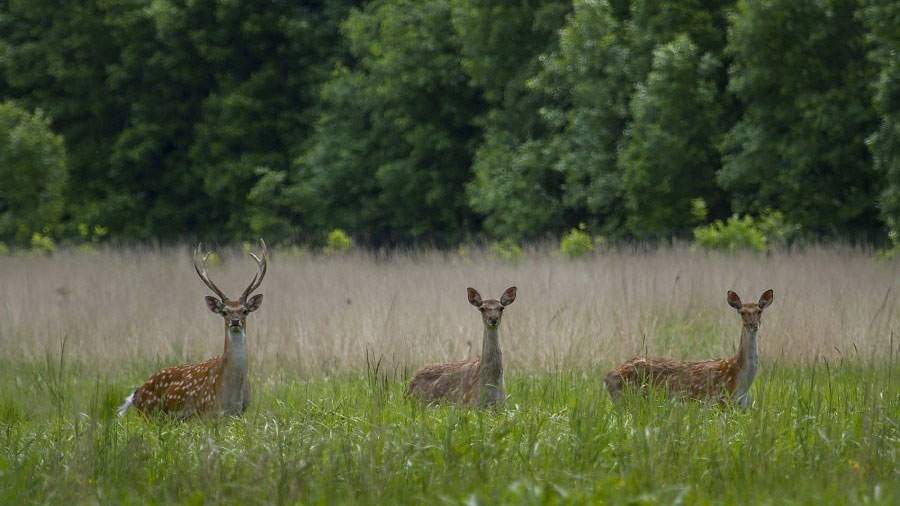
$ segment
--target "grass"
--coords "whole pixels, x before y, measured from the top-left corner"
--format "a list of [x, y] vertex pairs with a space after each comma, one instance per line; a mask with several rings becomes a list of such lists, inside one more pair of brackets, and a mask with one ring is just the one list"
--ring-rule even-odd
[[[896, 504], [900, 497], [897, 465], [900, 411], [897, 382], [900, 369], [895, 362], [869, 366], [820, 363], [801, 368], [778, 367], [764, 372], [755, 387], [756, 405], [747, 411], [694, 402], [630, 398], [617, 407], [601, 388], [602, 370], [515, 375], [509, 379], [510, 401], [505, 410], [490, 411], [420, 406], [403, 398], [403, 383], [371, 367], [368, 374], [300, 380], [283, 375], [255, 376], [256, 402], [243, 418], [177, 422], [145, 419], [132, 413], [122, 420], [112, 415], [124, 392], [143, 375], [105, 378], [75, 364], [63, 370], [48, 362], [32, 364], [4, 363], [0, 377], [0, 503], [214, 503], [267, 504], [522, 503], [549, 504], [603, 502], [622, 504], [684, 503], [809, 504], [855, 503]], [[153, 367], [135, 365], [147, 374]]]
[[[573, 262], [535, 251], [511, 265], [475, 251], [468, 258], [432, 253], [382, 257], [357, 254], [322, 257], [274, 251], [262, 309], [249, 318], [253, 403], [245, 417], [185, 422], [113, 416], [127, 392], [161, 367], [208, 357], [221, 351], [221, 322], [206, 310], [185, 250], [99, 252], [95, 255], [64, 253], [51, 257], [0, 257], [0, 448], [0, 504], [238, 503], [255, 504], [533, 503], [690, 504], [897, 504], [900, 500], [897, 454], [900, 443], [899, 299], [895, 288], [900, 262], [877, 260], [863, 251], [824, 247], [762, 256], [727, 256], [682, 250], [620, 251]], [[702, 403], [631, 397], [614, 406], [602, 386], [602, 375], [616, 363], [642, 352], [700, 359], [734, 353], [740, 320], [723, 302], [726, 289], [735, 289], [749, 301], [771, 286], [776, 302], [764, 313], [760, 340], [761, 372], [753, 386], [754, 406], [746, 411]], [[467, 284], [493, 296], [515, 283], [520, 295], [504, 316], [501, 334], [510, 400], [503, 410], [481, 411], [444, 406], [428, 408], [405, 400], [402, 393], [411, 371], [424, 363], [464, 357], [480, 346], [480, 318], [464, 299]], [[249, 279], [253, 263], [228, 252], [212, 277], [233, 292]]]

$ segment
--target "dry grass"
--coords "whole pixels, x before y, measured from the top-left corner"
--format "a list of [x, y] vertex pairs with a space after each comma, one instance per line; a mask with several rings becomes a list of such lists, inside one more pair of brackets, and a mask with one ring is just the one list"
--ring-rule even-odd
[[[477, 252], [466, 258], [436, 253], [379, 257], [361, 254], [327, 257], [273, 251], [269, 274], [260, 291], [266, 295], [261, 310], [249, 318], [251, 357], [255, 368], [289, 367], [293, 374], [305, 376], [363, 367], [367, 351], [383, 357], [388, 370], [409, 370], [427, 362], [461, 358], [480, 349], [481, 323], [476, 311], [466, 301], [465, 288], [471, 285], [493, 298], [509, 285], [519, 286], [518, 299], [505, 315], [501, 332], [507, 368], [517, 371], [553, 370], [566, 367], [607, 367], [641, 352], [700, 358], [733, 353], [739, 333], [739, 319], [725, 303], [725, 290], [734, 289], [746, 300], [756, 299], [766, 287], [775, 290], [775, 304], [764, 314], [760, 345], [763, 362], [803, 362], [816, 356], [889, 357], [895, 333], [900, 326], [900, 301], [895, 286], [900, 265], [850, 248], [820, 248], [761, 256], [732, 256], [694, 252], [680, 248], [643, 252], [612, 252], [581, 261], [567, 261], [552, 254], [535, 253], [512, 265]], [[156, 356], [163, 360], [199, 360], [221, 351], [224, 330], [220, 318], [208, 312], [201, 298], [207, 292], [192, 270], [187, 248], [158, 251], [106, 251], [96, 254], [61, 253], [52, 257], [0, 257], [0, 309], [0, 353], [7, 357], [36, 358], [58, 353], [64, 341], [67, 356], [107, 367]], [[255, 271], [251, 259], [233, 252], [210, 274], [225, 291], [236, 295]]]

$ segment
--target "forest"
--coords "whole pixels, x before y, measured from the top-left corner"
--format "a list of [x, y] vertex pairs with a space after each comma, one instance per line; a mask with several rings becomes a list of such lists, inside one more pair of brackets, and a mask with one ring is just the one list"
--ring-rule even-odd
[[361, 245], [446, 247], [489, 241], [523, 242], [555, 238], [575, 228], [608, 240], [657, 241], [693, 238], [706, 227], [746, 224], [768, 227], [767, 238], [897, 244], [900, 227], [900, 4], [894, 0], [687, 0], [671, 2], [640, 0], [393, 0], [359, 1], [88, 0], [81, 2], [2, 0], [0, 6], [0, 240], [6, 248], [52, 248], [54, 244], [172, 243], [198, 239], [231, 243], [263, 236], [272, 244], [322, 244], [338, 228]]

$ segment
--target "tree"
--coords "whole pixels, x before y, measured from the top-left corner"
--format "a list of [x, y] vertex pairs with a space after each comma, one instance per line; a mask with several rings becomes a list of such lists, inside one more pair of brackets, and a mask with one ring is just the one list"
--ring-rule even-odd
[[202, 103], [200, 113], [194, 125], [195, 142], [190, 147], [189, 160], [212, 204], [207, 211], [208, 219], [219, 224], [221, 234], [229, 238], [268, 235], [290, 240], [301, 231], [290, 222], [300, 223], [300, 217], [291, 213], [285, 201], [283, 186], [289, 184], [293, 161], [307, 148], [319, 110], [319, 95], [336, 61], [345, 57], [346, 45], [341, 43], [339, 27], [355, 1], [342, 0], [323, 3], [271, 2], [263, 9], [255, 2], [217, 2], [212, 6], [214, 23], [204, 24], [201, 38], [194, 33], [198, 52], [203, 55], [213, 73], [213, 87]]
[[[649, 128], [651, 109], [663, 104], [651, 104], [646, 96], [633, 105], [633, 97], [639, 85], [647, 80], [657, 48], [668, 44], [680, 34], [686, 34], [697, 47], [698, 59], [718, 60], [724, 44], [722, 30], [729, 1], [654, 2], [636, 0], [632, 2], [578, 1], [560, 34], [559, 48], [543, 59], [543, 67], [531, 83], [549, 98], [542, 108], [543, 117], [551, 133], [539, 142], [551, 169], [558, 172], [563, 180], [561, 202], [565, 222], [569, 226], [584, 222], [609, 235], [623, 236], [630, 230], [626, 223], [634, 213], [648, 210], [629, 204], [624, 169], [628, 164], [620, 159], [627, 142], [626, 136], [635, 109], [643, 112], [642, 129]], [[717, 90], [723, 89], [725, 76], [721, 66], [709, 65], [700, 88], [707, 90], [711, 84]], [[704, 112], [694, 111], [698, 121], [714, 129]], [[680, 109], [672, 115], [683, 115], [683, 120], [690, 121], [690, 110]], [[663, 93], [663, 83], [657, 79], [653, 93]], [[718, 166], [717, 157], [707, 156], [714, 171]], [[632, 220], [631, 231], [636, 233], [639, 221]], [[710, 139], [704, 149], [708, 152], [715, 143]], [[648, 234], [663, 233], [667, 225]], [[631, 183], [639, 182], [632, 173]], [[657, 210], [657, 215], [665, 214], [666, 210]]]
[[66, 153], [62, 137], [52, 132], [49, 121], [40, 111], [33, 114], [10, 102], [2, 102], [0, 106], [0, 181], [4, 181], [0, 188], [0, 240], [13, 242], [20, 245], [28, 244], [34, 234], [55, 235], [64, 209], [64, 193], [67, 176]]
[[550, 98], [542, 110], [542, 116], [552, 133], [542, 140], [540, 148], [552, 162], [546, 164], [544, 170], [556, 170], [561, 177], [561, 205], [566, 209], [566, 225], [573, 225], [582, 221], [597, 225], [609, 232], [619, 229], [624, 219], [622, 178], [616, 164], [617, 150], [628, 116], [628, 102], [635, 84], [629, 73], [630, 48], [627, 43], [626, 25], [611, 4], [605, 1], [579, 1], [574, 4], [574, 11], [561, 31], [558, 50], [543, 58], [543, 67], [531, 83]]
[[70, 185], [66, 196], [67, 208], [77, 222], [95, 223], [100, 216], [106, 215], [102, 201], [111, 191], [109, 158], [113, 140], [124, 124], [127, 103], [107, 86], [107, 70], [116, 60], [118, 53], [113, 32], [106, 23], [106, 9], [116, 7], [116, 2], [59, 2], [48, 0], [36, 0], [28, 2], [14, 1], [4, 2], [0, 23], [4, 56], [0, 60], [0, 78], [8, 97], [30, 110], [43, 110], [52, 121], [52, 129], [63, 136], [66, 147], [70, 178], [79, 183]]
[[66, 3], [37, 0], [33, 2], [4, 2], [0, 19], [4, 58], [0, 59], [0, 90], [28, 107], [46, 109], [69, 147], [72, 180], [78, 181], [68, 198], [74, 222], [106, 225], [113, 236], [123, 238], [177, 240], [186, 234], [236, 239], [263, 233], [291, 239], [294, 228], [286, 225], [298, 218], [285, 207], [285, 192], [272, 182], [287, 182], [293, 159], [302, 152], [316, 119], [320, 88], [343, 49], [338, 27], [354, 2], [254, 2], [109, 0]]
[[895, 241], [900, 230], [900, 4], [890, 0], [867, 0], [864, 14], [871, 44], [870, 59], [879, 71], [874, 84], [874, 102], [879, 118], [878, 127], [869, 140], [873, 155], [875, 169], [880, 177], [884, 177], [886, 184], [880, 198], [881, 215], [892, 233]]
[[744, 105], [744, 114], [728, 134], [725, 143], [725, 163], [719, 175], [719, 182], [731, 192], [734, 209], [742, 213], [757, 213], [769, 207], [782, 210], [787, 221], [798, 224], [808, 232], [819, 235], [842, 235], [876, 230], [878, 226], [875, 199], [881, 178], [874, 170], [865, 139], [876, 125], [868, 87], [873, 75], [866, 54], [864, 31], [857, 9], [860, 4], [855, 0], [830, 0], [819, 2], [784, 0], [753, 1], [743, 0], [738, 2], [732, 21], [728, 50], [734, 61], [731, 71], [730, 89]]
[[469, 179], [473, 150], [479, 131], [472, 121], [482, 106], [476, 93], [469, 87], [458, 57], [459, 45], [452, 26], [450, 4], [445, 0], [382, 0], [353, 11], [342, 27], [354, 60], [337, 70], [323, 89], [323, 109], [311, 146], [299, 161], [299, 177], [294, 191], [298, 199], [297, 212], [307, 217], [318, 232], [339, 226], [369, 244], [424, 241], [444, 245], [458, 241], [471, 230], [463, 185]]
[[473, 166], [474, 177], [467, 186], [470, 207], [486, 218], [482, 226], [489, 235], [502, 238], [533, 238], [562, 225], [558, 173], [547, 169], [552, 160], [548, 160], [538, 141], [549, 133], [539, 111], [545, 99], [541, 91], [528, 86], [528, 82], [540, 68], [540, 55], [549, 52], [556, 44], [558, 31], [571, 7], [571, 3], [554, 0], [487, 1], [453, 0], [453, 24], [461, 45], [461, 62], [473, 87], [479, 91], [486, 105], [484, 112], [476, 119], [484, 133], [475, 155]]
[[692, 226], [691, 202], [698, 197], [708, 203], [718, 199], [714, 178], [718, 163], [717, 139], [719, 135], [720, 103], [715, 81], [719, 63], [709, 54], [702, 54], [688, 36], [684, 35], [656, 49], [651, 70], [645, 83], [639, 86], [631, 101], [632, 120], [619, 162], [623, 175], [629, 215], [628, 224], [632, 233], [639, 237], [663, 237], [686, 234]]
[[116, 28], [121, 55], [110, 76], [119, 96], [128, 97], [129, 109], [126, 125], [118, 133], [111, 156], [112, 170], [124, 177], [116, 180], [117, 193], [106, 200], [112, 204], [122, 195], [129, 196], [117, 216], [126, 216], [137, 228], [120, 223], [127, 236], [177, 238], [187, 229], [200, 236], [243, 240], [260, 234], [287, 240], [295, 238], [294, 216], [285, 209], [281, 187], [286, 184], [293, 159], [300, 154], [315, 122], [319, 89], [343, 47], [339, 42], [338, 23], [350, 9], [351, 1], [330, 2], [326, 5], [273, 2], [221, 2], [205, 0], [196, 2], [155, 2], [148, 8], [111, 14], [109, 24]]

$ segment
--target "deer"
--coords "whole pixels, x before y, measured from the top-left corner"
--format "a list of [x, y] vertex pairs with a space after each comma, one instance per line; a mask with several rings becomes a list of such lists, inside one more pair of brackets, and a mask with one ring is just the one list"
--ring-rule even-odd
[[260, 286], [267, 272], [268, 252], [265, 242], [261, 238], [261, 255], [250, 252], [257, 265], [257, 271], [250, 283], [237, 300], [231, 299], [211, 280], [207, 271], [207, 262], [210, 252], [202, 256], [202, 262], [198, 264], [203, 245], [198, 245], [192, 257], [194, 269], [201, 280], [216, 296], [204, 296], [207, 309], [223, 318], [225, 325], [225, 341], [223, 354], [203, 362], [166, 368], [159, 371], [129, 395], [118, 411], [119, 416], [124, 416], [128, 409], [133, 407], [143, 414], [163, 414], [179, 419], [213, 414], [231, 416], [239, 416], [247, 410], [250, 402], [250, 392], [246, 346], [246, 319], [249, 314], [259, 309], [263, 299], [263, 294], [252, 295]]
[[471, 287], [467, 288], [468, 302], [480, 310], [484, 327], [482, 349], [482, 354], [462, 361], [425, 366], [416, 372], [411, 380], [406, 393], [407, 397], [415, 398], [433, 404], [443, 401], [448, 401], [462, 405], [480, 407], [499, 407], [507, 400], [503, 382], [502, 356], [499, 340], [499, 328], [504, 309], [515, 301], [517, 288], [513, 286], [505, 290], [499, 300], [491, 299], [483, 300], [478, 291]]
[[732, 401], [739, 407], [745, 409], [752, 404], [750, 388], [758, 370], [757, 338], [763, 310], [773, 302], [774, 292], [770, 289], [764, 292], [758, 302], [743, 304], [735, 291], [727, 291], [727, 303], [738, 312], [742, 321], [740, 344], [736, 355], [729, 358], [690, 362], [684, 362], [666, 358], [636, 357], [622, 364], [607, 374], [604, 380], [606, 387], [614, 401], [619, 399], [626, 386], [636, 387], [645, 392], [647, 385], [664, 386], [671, 395], [686, 396], [697, 400], [707, 399], [721, 402]]

